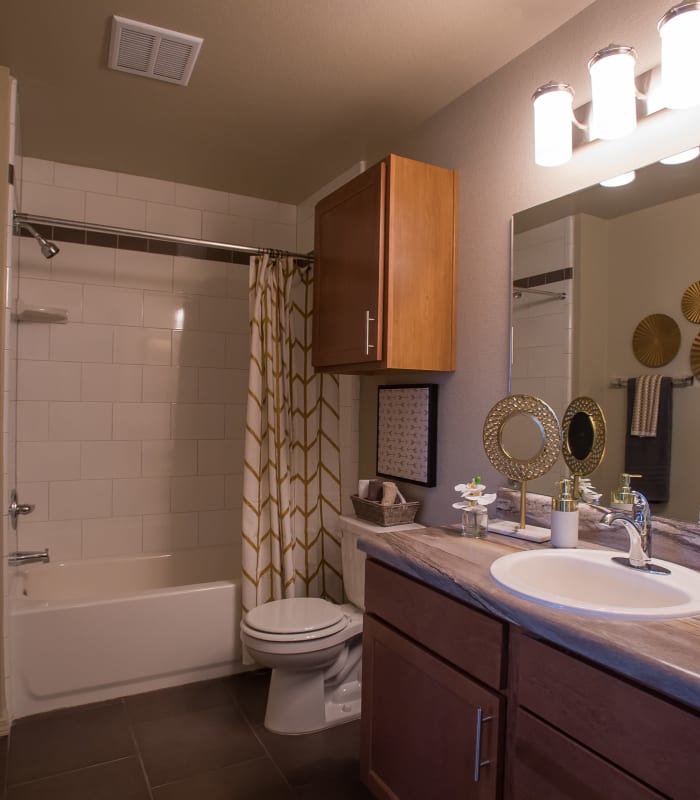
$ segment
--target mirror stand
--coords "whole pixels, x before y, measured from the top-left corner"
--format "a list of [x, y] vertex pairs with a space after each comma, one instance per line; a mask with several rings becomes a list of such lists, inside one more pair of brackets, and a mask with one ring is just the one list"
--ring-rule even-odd
[[[546, 473], [555, 463], [561, 449], [561, 431], [557, 417], [550, 407], [540, 399], [529, 395], [508, 395], [496, 403], [487, 416], [484, 424], [483, 437], [484, 448], [487, 456], [494, 467], [509, 478], [519, 482], [521, 487], [520, 522], [509, 520], [489, 520], [488, 531], [539, 542], [547, 542], [551, 535], [549, 529], [527, 524], [526, 518], [527, 496], [527, 480], [535, 479]], [[516, 447], [506, 446], [504, 433], [507, 425], [526, 417], [534, 423], [539, 437], [535, 453], [523, 451], [516, 452]]]
[[492, 532], [538, 542], [547, 542], [550, 538], [551, 534], [550, 529], [534, 525], [527, 524], [526, 518], [527, 500], [527, 481], [523, 479], [520, 483], [520, 514], [518, 522], [510, 520], [493, 520], [489, 519], [488, 530]]

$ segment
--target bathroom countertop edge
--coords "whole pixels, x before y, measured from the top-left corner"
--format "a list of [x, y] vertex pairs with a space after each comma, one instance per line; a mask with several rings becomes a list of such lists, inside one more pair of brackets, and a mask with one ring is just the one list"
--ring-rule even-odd
[[[696, 710], [700, 710], [700, 617], [648, 621], [614, 620], [553, 608], [520, 598], [500, 588], [490, 577], [489, 567], [496, 558], [519, 550], [549, 547], [493, 534], [484, 539], [469, 539], [439, 528], [427, 528], [419, 531], [395, 532], [388, 529], [380, 534], [362, 535], [357, 546], [371, 557], [455, 598], [520, 627], [528, 633], [570, 651]], [[581, 542], [580, 547], [593, 547], [588, 542]]]

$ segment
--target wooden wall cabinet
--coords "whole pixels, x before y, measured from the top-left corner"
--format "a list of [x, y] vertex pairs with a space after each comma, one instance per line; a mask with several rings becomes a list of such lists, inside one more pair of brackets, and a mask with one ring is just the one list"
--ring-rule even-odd
[[[423, 800], [427, 798], [492, 800], [500, 795], [503, 696], [495, 689], [502, 681], [501, 659], [504, 625], [385, 567], [368, 560], [366, 574], [366, 613], [363, 634], [363, 695], [361, 771], [363, 781], [378, 799]], [[487, 686], [467, 671], [471, 662]], [[443, 642], [437, 654], [425, 643]], [[481, 650], [488, 654], [483, 663], [479, 655]]]
[[449, 371], [455, 369], [455, 256], [456, 174], [452, 171], [397, 156], [392, 154], [316, 204], [315, 217], [314, 303], [312, 361], [316, 370], [355, 373], [404, 370]]

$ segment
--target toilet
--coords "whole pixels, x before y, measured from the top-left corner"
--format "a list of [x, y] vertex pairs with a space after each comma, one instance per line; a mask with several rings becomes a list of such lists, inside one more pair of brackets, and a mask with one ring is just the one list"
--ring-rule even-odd
[[[341, 605], [317, 598], [291, 598], [268, 602], [249, 611], [241, 624], [241, 638], [250, 655], [259, 664], [272, 669], [264, 723], [267, 730], [282, 734], [298, 734], [314, 732], [359, 718], [361, 710], [361, 673], [365, 554], [357, 548], [357, 540], [362, 535], [384, 532], [388, 529], [342, 515], [339, 519], [344, 589], [349, 602]], [[418, 529], [420, 524], [392, 526], [391, 530]]]

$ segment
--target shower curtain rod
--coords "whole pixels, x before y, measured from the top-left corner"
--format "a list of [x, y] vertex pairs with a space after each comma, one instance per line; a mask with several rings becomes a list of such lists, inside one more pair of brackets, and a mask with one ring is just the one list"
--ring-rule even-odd
[[81, 221], [56, 218], [37, 215], [27, 213], [13, 212], [13, 219], [15, 226], [25, 223], [80, 229], [88, 231], [113, 234], [173, 243], [201, 246], [254, 255], [259, 254], [267, 254], [293, 258], [308, 263], [313, 262], [313, 255], [293, 252], [279, 249], [247, 246], [180, 236], [105, 225]]

